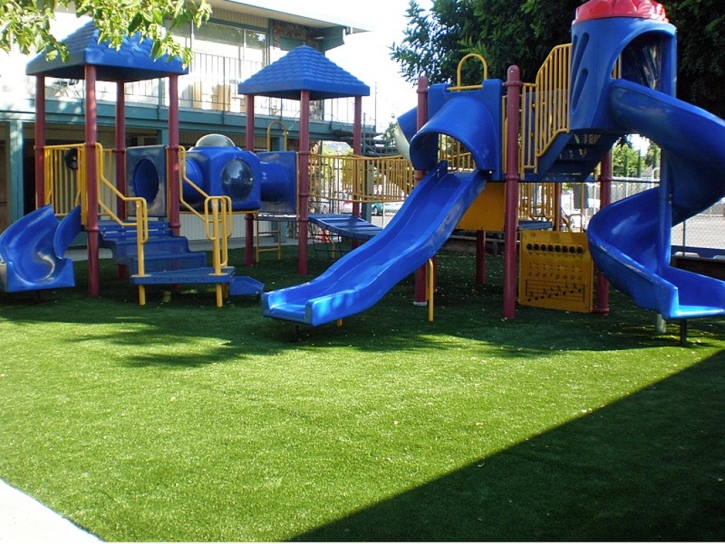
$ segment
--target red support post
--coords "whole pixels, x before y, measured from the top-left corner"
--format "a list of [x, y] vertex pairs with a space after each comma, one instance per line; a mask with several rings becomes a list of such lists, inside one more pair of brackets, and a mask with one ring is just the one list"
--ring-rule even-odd
[[95, 65], [85, 65], [86, 105], [85, 137], [86, 165], [87, 219], [85, 227], [87, 234], [89, 294], [92, 297], [98, 297], [100, 293], [99, 254], [98, 195], [98, 170], [96, 149], [97, 141], [96, 69]]
[[[416, 127], [419, 131], [423, 127], [428, 120], [428, 94], [429, 84], [428, 80], [425, 76], [421, 76], [418, 80], [417, 93], [418, 97]], [[414, 305], [423, 306], [427, 305], [426, 278], [426, 264], [417, 269], [415, 273], [415, 286]], [[416, 170], [414, 175], [416, 185], [426, 176], [426, 171]]]
[[[612, 164], [612, 152], [610, 150], [601, 163], [601, 170], [599, 178], [600, 188], [600, 210], [611, 203]], [[609, 305], [609, 282], [600, 272], [597, 274], [596, 287], [596, 296], [594, 308], [594, 313], [604, 315], [608, 315], [610, 310]]]
[[45, 205], [45, 145], [46, 125], [45, 78], [42, 76], [36, 76], [36, 89], [35, 93], [36, 115], [34, 135], [35, 139], [35, 204], [37, 209]]
[[[122, 195], [127, 195], [126, 172], [126, 136], [125, 113], [125, 84], [122, 80], [116, 83], [117, 92], [115, 112], [116, 117], [115, 136], [115, 147], [113, 151], [115, 158], [115, 186]], [[120, 219], [126, 219], [128, 211], [124, 199], [119, 196], [116, 198], [117, 214]], [[126, 279], [128, 276], [128, 268], [124, 265], [120, 265], [116, 268], [119, 279]]]
[[518, 187], [519, 177], [519, 140], [521, 89], [523, 85], [520, 79], [520, 69], [516, 65], [509, 67], [506, 85], [507, 89], [507, 138], [506, 145], [507, 153], [505, 177], [504, 261], [504, 273], [503, 277], [504, 289], [503, 314], [505, 318], [514, 318], [516, 310], [517, 264]]
[[[121, 81], [117, 82], [117, 92], [115, 112], [116, 116], [115, 137], [115, 148], [113, 152], [115, 156], [115, 185], [121, 194], [126, 195], [126, 137], [125, 114], [125, 83]], [[125, 202], [122, 198], [117, 197], [117, 215], [122, 219], [126, 219], [127, 213]]]
[[[254, 110], [255, 106], [254, 101], [255, 95], [247, 95], [246, 116], [246, 123], [245, 146], [248, 151], [254, 152], [255, 146], [255, 125]], [[255, 247], [254, 226], [254, 214], [246, 214], [245, 219], [245, 262], [246, 266], [252, 266], [254, 262]]]
[[299, 211], [298, 267], [299, 274], [307, 274], [308, 264], [308, 220], [309, 178], [309, 159], [310, 137], [309, 133], [310, 93], [308, 90], [301, 90], [301, 97], [300, 125], [299, 134]]
[[178, 75], [173, 74], [169, 76], [169, 116], [168, 120], [169, 142], [169, 150], [168, 205], [169, 227], [177, 237], [180, 233], [180, 197], [181, 171], [179, 161], [179, 106]]

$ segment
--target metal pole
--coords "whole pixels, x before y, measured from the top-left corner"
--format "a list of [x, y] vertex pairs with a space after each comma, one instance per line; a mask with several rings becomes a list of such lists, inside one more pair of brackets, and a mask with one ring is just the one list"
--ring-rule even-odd
[[[600, 188], [600, 210], [611, 203], [612, 169], [612, 154], [610, 150], [601, 163], [601, 170], [599, 178]], [[605, 315], [609, 315], [609, 282], [600, 272], [597, 277], [596, 288], [596, 296], [594, 313]]]
[[507, 89], [507, 154], [505, 178], [504, 262], [504, 287], [503, 314], [505, 318], [514, 318], [516, 310], [517, 264], [517, 228], [518, 220], [519, 144], [520, 114], [521, 90], [523, 84], [520, 80], [520, 69], [516, 65], [509, 67], [506, 85]]
[[[417, 95], [418, 93], [417, 116], [417, 130], [421, 129], [428, 120], [428, 92], [429, 84], [428, 80], [425, 76], [421, 76], [418, 80]], [[414, 305], [423, 306], [427, 305], [426, 280], [426, 266], [424, 265], [415, 271], [415, 290]], [[426, 171], [416, 170], [414, 175], [416, 185], [426, 176]]]

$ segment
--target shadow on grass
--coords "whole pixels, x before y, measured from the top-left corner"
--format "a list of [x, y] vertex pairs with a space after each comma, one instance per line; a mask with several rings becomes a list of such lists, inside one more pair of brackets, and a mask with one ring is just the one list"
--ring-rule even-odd
[[[167, 351], [160, 350], [127, 358], [130, 366], [155, 366], [178, 369], [241, 359], [250, 354], [265, 355], [289, 351], [302, 352], [324, 348], [351, 347], [362, 352], [386, 354], [401, 350], [432, 352], [448, 350], [453, 339], [473, 342], [472, 349], [489, 349], [494, 345], [499, 355], [517, 359], [539, 356], [556, 350], [579, 351], [623, 350], [677, 344], [677, 333], [656, 336], [653, 332], [652, 314], [635, 308], [629, 300], [614, 292], [619, 310], [606, 317], [523, 307], [518, 307], [516, 320], [502, 319], [501, 258], [489, 258], [489, 284], [477, 286], [473, 281], [474, 262], [471, 256], [447, 252], [439, 255], [439, 274], [435, 322], [427, 322], [427, 309], [412, 305], [413, 277], [406, 278], [373, 307], [346, 320], [342, 327], [330, 324], [315, 328], [301, 327], [299, 343], [292, 343], [293, 329], [291, 324], [262, 317], [259, 300], [254, 297], [233, 298], [222, 308], [215, 308], [213, 290], [186, 288], [173, 292], [167, 287], [149, 287], [146, 306], [138, 307], [136, 288], [128, 282], [117, 278], [115, 268], [109, 260], [101, 260], [101, 297], [93, 299], [87, 296], [86, 262], [76, 263], [77, 288], [73, 289], [43, 292], [39, 303], [32, 294], [10, 295], [0, 292], [0, 305], [5, 306], [7, 319], [16, 322], [55, 324], [62, 323], [93, 326], [92, 332], [70, 335], [57, 340], [53, 336], [55, 328], [48, 329], [51, 341], [84, 342], [89, 338], [124, 347], [174, 346]], [[239, 273], [264, 279], [267, 291], [293, 285], [317, 276], [330, 262], [312, 261], [309, 276], [300, 276], [290, 248], [285, 248], [287, 252], [282, 261], [264, 261], [250, 268], [239, 266]], [[706, 326], [692, 325], [691, 334], [701, 346], [708, 344], [708, 326], [713, 335], [723, 336], [725, 325], [709, 321]], [[208, 340], [204, 356], [183, 354], [185, 342], [195, 342]]]
[[725, 433], [725, 354], [721, 353], [703, 362], [611, 405], [464, 468], [330, 524], [292, 539], [304, 541], [641, 541], [649, 540], [694, 541], [725, 540]]

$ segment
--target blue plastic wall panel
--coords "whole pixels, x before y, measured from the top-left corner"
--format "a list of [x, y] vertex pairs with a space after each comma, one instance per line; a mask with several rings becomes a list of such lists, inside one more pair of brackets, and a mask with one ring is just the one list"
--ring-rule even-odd
[[477, 168], [491, 173], [491, 179], [498, 180], [503, 179], [502, 166], [502, 82], [498, 80], [485, 80], [481, 90], [449, 92], [446, 86], [434, 85], [429, 89], [429, 120], [411, 140], [410, 154], [411, 160], [416, 169], [427, 170], [434, 168], [438, 160], [438, 136], [442, 134], [452, 137], [461, 143], [472, 155]]
[[[187, 161], [195, 163], [192, 168], [201, 175], [201, 188], [208, 194], [214, 196], [226, 195], [232, 199], [233, 210], [238, 211], [258, 210], [261, 205], [261, 183], [264, 176], [259, 158], [254, 154], [236, 147], [205, 147], [195, 146], [186, 153]], [[186, 187], [183, 192], [199, 206], [203, 205], [201, 199], [193, 194], [193, 190]]]
[[614, 68], [623, 50], [634, 40], [647, 33], [654, 33], [653, 39], [662, 39], [663, 49], [660, 60], [662, 62], [660, 79], [663, 83], [661, 91], [670, 94], [676, 62], [676, 54], [675, 27], [668, 23], [647, 19], [619, 17], [620, 18], [598, 19], [577, 23], [572, 26], [572, 62], [570, 120], [571, 130], [604, 131], [612, 131], [616, 132], [622, 130], [613, 121], [609, 112], [608, 94]]
[[[143, 197], [147, 202], [147, 209], [149, 217], [166, 217], [167, 213], [166, 197], [167, 193], [167, 147], [163, 145], [131, 147], [127, 149], [126, 156], [127, 190], [129, 195]], [[134, 205], [132, 203], [128, 211], [129, 215], [135, 215]]]
[[262, 213], [275, 214], [296, 214], [297, 210], [297, 153], [290, 151], [280, 151], [278, 152], [266, 152], [258, 153], [262, 170], [261, 198], [262, 202], [260, 210]]

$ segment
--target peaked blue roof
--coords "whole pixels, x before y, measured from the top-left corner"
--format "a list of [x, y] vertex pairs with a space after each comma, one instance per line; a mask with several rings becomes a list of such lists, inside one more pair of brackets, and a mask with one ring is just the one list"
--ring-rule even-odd
[[310, 98], [314, 100], [360, 96], [370, 96], [370, 88], [310, 46], [303, 45], [294, 49], [280, 59], [269, 65], [238, 85], [238, 92], [242, 94], [255, 95], [298, 100], [302, 90], [310, 91]]
[[69, 48], [69, 59], [65, 62], [58, 56], [49, 62], [43, 52], [28, 63], [26, 67], [26, 74], [71, 79], [85, 79], [85, 65], [95, 65], [97, 72], [97, 79], [104, 81], [137, 81], [165, 77], [172, 74], [183, 75], [188, 71], [178, 57], [171, 58], [166, 55], [158, 59], [154, 59], [151, 54], [152, 41], [147, 39], [141, 40], [138, 35], [131, 37], [125, 37], [119, 50], [114, 49], [106, 42], [98, 43], [99, 32], [94, 23], [90, 22], [62, 40]]

